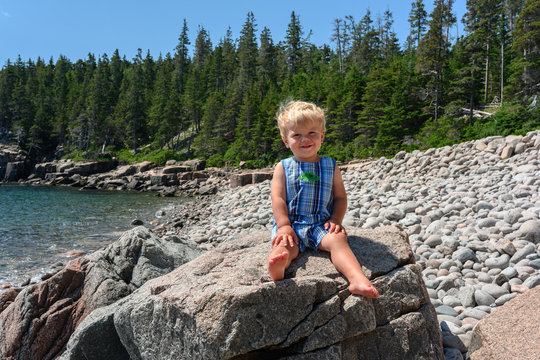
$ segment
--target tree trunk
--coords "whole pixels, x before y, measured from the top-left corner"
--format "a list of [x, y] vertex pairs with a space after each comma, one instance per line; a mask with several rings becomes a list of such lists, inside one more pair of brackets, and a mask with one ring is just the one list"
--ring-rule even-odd
[[434, 118], [435, 122], [437, 121], [438, 117], [439, 97], [439, 75], [436, 76], [435, 95], [435, 107]]
[[476, 59], [473, 59], [473, 67], [471, 79], [470, 101], [469, 108], [470, 108], [469, 115], [469, 121], [471, 125], [473, 121], [473, 112], [474, 100], [475, 80], [475, 72], [474, 68], [476, 65]]
[[502, 107], [503, 102], [503, 98], [504, 80], [504, 38], [501, 42], [501, 55], [500, 82], [500, 104]]
[[489, 67], [489, 61], [490, 45], [490, 41], [488, 38], [486, 46], [486, 60], [485, 69], [484, 88], [484, 106], [488, 105], [487, 104], [488, 92]]

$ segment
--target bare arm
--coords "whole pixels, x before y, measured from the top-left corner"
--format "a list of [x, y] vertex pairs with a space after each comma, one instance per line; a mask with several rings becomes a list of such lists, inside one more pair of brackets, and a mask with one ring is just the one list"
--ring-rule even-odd
[[339, 167], [336, 165], [334, 176], [333, 190], [334, 196], [333, 205], [333, 209], [331, 217], [329, 221], [325, 224], [325, 228], [331, 232], [337, 233], [340, 232], [345, 232], [345, 230], [341, 224], [343, 220], [347, 207], [347, 197], [343, 181]]
[[271, 188], [271, 192], [272, 208], [278, 231], [272, 242], [273, 247], [277, 245], [283, 240], [292, 247], [293, 245], [298, 243], [297, 237], [293, 229], [292, 229], [288, 215], [288, 211], [286, 201], [286, 186], [285, 175], [282, 163], [280, 161], [277, 165], [274, 171]]

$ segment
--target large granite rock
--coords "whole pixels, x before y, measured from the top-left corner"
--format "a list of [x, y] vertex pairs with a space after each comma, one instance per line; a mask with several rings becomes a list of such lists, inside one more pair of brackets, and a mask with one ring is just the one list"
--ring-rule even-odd
[[489, 315], [482, 318], [473, 330], [472, 338], [469, 350], [471, 360], [504, 360], [509, 359], [532, 360], [540, 359], [540, 332], [538, 328], [540, 321], [540, 285], [509, 301]]
[[18, 295], [13, 293], [0, 301], [4, 305], [0, 314], [0, 359], [52, 359], [62, 352], [70, 336], [84, 318], [94, 310], [112, 303], [128, 295], [148, 280], [166, 273], [201, 254], [195, 243], [186, 243], [175, 237], [159, 238], [143, 227], [137, 227], [123, 234], [118, 241], [105, 248], [85, 257], [78, 258], [70, 262], [64, 269], [45, 281], [24, 288]]
[[270, 248], [267, 233], [257, 233], [224, 244], [164, 276], [151, 280], [129, 296], [107, 307], [102, 307], [86, 317], [72, 337], [61, 359], [313, 359], [443, 359], [442, 340], [435, 312], [423, 283], [419, 266], [415, 264], [406, 234], [393, 227], [371, 230], [355, 229], [349, 232], [349, 240], [353, 250], [381, 295], [377, 301], [349, 294], [345, 280], [335, 269], [326, 253], [305, 252], [295, 260], [282, 281], [274, 282], [267, 276], [266, 261]]
[[29, 175], [31, 169], [30, 162], [27, 157], [26, 153], [15, 146], [0, 144], [0, 181], [14, 182]]

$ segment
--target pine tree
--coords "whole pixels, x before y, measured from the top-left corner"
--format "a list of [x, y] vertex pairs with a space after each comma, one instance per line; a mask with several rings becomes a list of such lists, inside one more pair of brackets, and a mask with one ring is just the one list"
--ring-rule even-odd
[[303, 33], [302, 28], [299, 17], [292, 11], [289, 24], [286, 33], [287, 55], [287, 63], [290, 75], [292, 76], [296, 74], [301, 68], [302, 55], [302, 37]]
[[[122, 83], [121, 92], [115, 111], [117, 123], [117, 137], [121, 140], [127, 140], [129, 145], [134, 152], [137, 152], [140, 145], [144, 143], [146, 136], [146, 110], [145, 105], [146, 103], [144, 87], [144, 75], [143, 66], [142, 51], [140, 48], [138, 53], [133, 59], [133, 63], [126, 71], [126, 75]], [[123, 135], [127, 134], [127, 139]]]
[[176, 52], [174, 57], [175, 63], [175, 76], [176, 86], [179, 96], [183, 94], [186, 81], [186, 77], [188, 72], [188, 67], [190, 62], [189, 55], [189, 47], [190, 43], [188, 35], [188, 31], [189, 31], [186, 19], [184, 17], [182, 30], [178, 40], [178, 44], [176, 47]]
[[238, 41], [239, 77], [240, 85], [243, 91], [245, 90], [255, 82], [258, 52], [256, 34], [256, 25], [254, 15], [250, 11], [247, 15], [246, 20], [242, 28], [240, 37]]
[[0, 141], [6, 140], [12, 127], [12, 122], [14, 117], [11, 97], [18, 81], [16, 75], [15, 68], [8, 59], [5, 67], [0, 73]]
[[52, 132], [52, 124], [51, 119], [54, 119], [53, 97], [52, 90], [54, 65], [51, 57], [48, 65], [41, 61], [36, 62], [36, 70], [38, 85], [38, 90], [34, 105], [36, 110], [32, 124], [29, 130], [28, 137], [29, 151], [42, 155], [52, 153], [56, 148], [56, 140], [51, 136]]
[[201, 126], [202, 110], [207, 93], [207, 78], [206, 67], [212, 52], [212, 46], [208, 32], [200, 25], [195, 44], [195, 51], [193, 57], [193, 62], [191, 68], [190, 76], [186, 84], [186, 88], [183, 100], [183, 103], [188, 112], [191, 124], [192, 132], [198, 132]]
[[427, 19], [427, 13], [425, 10], [423, 0], [416, 0], [411, 3], [411, 10], [408, 21], [409, 21], [411, 28], [410, 34], [411, 38], [416, 39], [416, 48], [420, 47], [420, 42], [424, 33], [426, 29]]
[[259, 90], [259, 100], [262, 101], [271, 87], [277, 86], [277, 71], [276, 48], [273, 42], [269, 29], [265, 27], [261, 33], [260, 38], [260, 47], [257, 62], [257, 77], [259, 84], [258, 86]]
[[369, 8], [360, 22], [355, 29], [354, 40], [351, 51], [352, 53], [352, 60], [356, 67], [361, 71], [364, 76], [368, 75], [371, 71], [372, 66], [380, 59], [380, 49], [381, 45], [380, 43], [379, 32], [374, 27]]
[[515, 72], [512, 79], [513, 87], [513, 93], [522, 99], [527, 99], [532, 96], [537, 96], [540, 86], [540, 1], [536, 0], [526, 0], [517, 20], [514, 33], [515, 37], [513, 48], [516, 57], [512, 65]]
[[196, 149], [196, 156], [201, 156], [207, 158], [212, 155], [222, 153], [226, 151], [228, 145], [225, 140], [224, 135], [225, 130], [223, 121], [222, 120], [223, 94], [219, 91], [214, 91], [209, 96], [204, 105], [202, 119], [201, 131], [194, 142], [194, 146]]
[[447, 19], [447, 14], [452, 12], [448, 7], [448, 3], [444, 0], [436, 0], [434, 9], [429, 22], [429, 30], [422, 40], [418, 49], [418, 57], [417, 66], [422, 75], [426, 78], [426, 90], [428, 97], [432, 99], [431, 105], [434, 121], [438, 119], [441, 107], [444, 107], [443, 90], [444, 76], [444, 72], [449, 56], [449, 43], [445, 33], [445, 26], [449, 26], [451, 19]]
[[58, 138], [59, 143], [64, 144], [66, 139], [68, 123], [68, 103], [69, 81], [68, 77], [71, 69], [71, 63], [66, 57], [60, 56], [55, 65], [54, 72], [54, 90], [55, 94], [54, 98], [55, 106], [54, 132]]
[[382, 24], [379, 38], [381, 39], [381, 55], [383, 59], [388, 59], [396, 55], [399, 51], [399, 45], [396, 33], [392, 30], [392, 26], [394, 21], [391, 11], [387, 9], [384, 13], [383, 24]]
[[[489, 92], [488, 88], [491, 60], [494, 55], [494, 51], [497, 38], [496, 32], [497, 28], [497, 24], [501, 15], [501, 0], [471, 0], [467, 2], [467, 12], [464, 18], [464, 22], [466, 26], [469, 50], [472, 55], [472, 59], [478, 69], [483, 62], [483, 77], [484, 79], [483, 104], [487, 104]], [[479, 68], [475, 74], [479, 74], [482, 72]]]
[[114, 103], [111, 95], [112, 89], [111, 69], [107, 54], [104, 54], [98, 61], [97, 67], [89, 87], [86, 109], [86, 115], [88, 118], [88, 143], [80, 143], [80, 150], [88, 149], [91, 145], [100, 146], [103, 151], [109, 140], [108, 131], [109, 125], [107, 121], [114, 108]]
[[351, 15], [345, 20], [339, 18], [334, 20], [334, 26], [332, 35], [331, 40], [335, 42], [337, 47], [337, 54], [339, 62], [339, 71], [344, 71], [344, 65], [345, 59], [348, 55], [350, 48], [351, 35], [350, 31], [351, 22], [354, 29], [354, 21]]

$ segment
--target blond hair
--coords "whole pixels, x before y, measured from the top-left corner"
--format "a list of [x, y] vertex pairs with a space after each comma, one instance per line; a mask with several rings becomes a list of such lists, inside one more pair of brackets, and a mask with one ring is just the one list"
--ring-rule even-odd
[[311, 121], [315, 124], [320, 126], [321, 131], [325, 132], [325, 118], [323, 109], [312, 103], [300, 101], [289, 101], [291, 102], [281, 104], [277, 115], [277, 121], [281, 136], [286, 138], [287, 134], [287, 128], [291, 125], [295, 127], [299, 124], [302, 124], [306, 122]]

